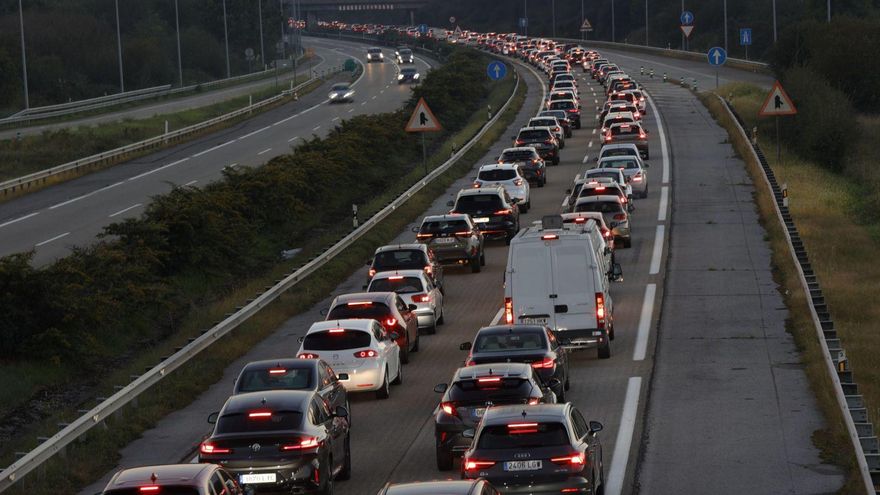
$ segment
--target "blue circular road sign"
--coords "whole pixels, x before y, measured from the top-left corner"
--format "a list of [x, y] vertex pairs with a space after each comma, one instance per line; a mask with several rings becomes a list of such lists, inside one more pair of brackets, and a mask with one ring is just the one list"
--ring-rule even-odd
[[690, 11], [683, 11], [680, 17], [680, 21], [682, 25], [692, 25], [694, 21], [694, 14]]
[[420, 34], [427, 34], [428, 30], [428, 28], [427, 24], [421, 24], [418, 26], [418, 30]]
[[500, 61], [496, 60], [489, 63], [487, 67], [487, 73], [490, 79], [495, 80], [499, 80], [505, 77], [507, 70], [506, 65]]
[[708, 61], [710, 65], [715, 66], [719, 66], [723, 65], [726, 61], [727, 57], [727, 53], [723, 48], [719, 47], [713, 47], [708, 50], [707, 55]]

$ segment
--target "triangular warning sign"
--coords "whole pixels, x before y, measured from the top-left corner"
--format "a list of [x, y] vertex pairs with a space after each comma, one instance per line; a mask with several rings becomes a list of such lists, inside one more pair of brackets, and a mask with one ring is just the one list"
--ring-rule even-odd
[[440, 123], [427, 105], [423, 98], [420, 98], [406, 127], [406, 132], [433, 132], [442, 130]]
[[588, 19], [585, 18], [581, 26], [580, 30], [583, 31], [592, 31], [592, 26]]
[[454, 33], [457, 37], [458, 36], [462, 35], [462, 31], [460, 27], [461, 26], [456, 26], [455, 31], [454, 29]]
[[693, 25], [681, 25], [680, 27], [683, 33], [686, 38], [689, 38], [692, 31], [693, 31], [694, 27]]
[[766, 99], [759, 112], [759, 116], [770, 116], [793, 115], [798, 113], [791, 99], [784, 90], [779, 82], [776, 81]]

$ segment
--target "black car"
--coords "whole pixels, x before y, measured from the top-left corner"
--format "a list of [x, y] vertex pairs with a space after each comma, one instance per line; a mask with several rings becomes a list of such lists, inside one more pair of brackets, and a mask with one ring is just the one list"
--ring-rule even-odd
[[533, 147], [527, 146], [526, 147], [506, 148], [497, 158], [498, 163], [513, 163], [518, 165], [523, 176], [528, 180], [537, 184], [538, 187], [543, 187], [547, 181], [547, 175], [545, 162]]
[[453, 377], [451, 384], [441, 383], [434, 388], [435, 392], [444, 394], [435, 414], [435, 439], [437, 466], [442, 472], [453, 469], [454, 457], [460, 455], [471, 446], [471, 439], [464, 436], [464, 432], [477, 427], [488, 408], [508, 404], [518, 404], [523, 405], [556, 402], [556, 396], [543, 382], [532, 367], [524, 363], [495, 363], [464, 367], [457, 370]]
[[480, 328], [473, 342], [462, 343], [460, 349], [470, 351], [466, 364], [479, 364], [507, 362], [529, 363], [538, 373], [543, 383], [550, 384], [559, 402], [565, 402], [565, 391], [570, 388], [568, 353], [558, 342], [553, 330], [541, 325], [499, 325]]
[[567, 112], [571, 121], [572, 121], [574, 128], [579, 129], [581, 128], [581, 114], [580, 107], [575, 100], [556, 100], [549, 103], [548, 108], [550, 110], [563, 110]]
[[487, 480], [477, 479], [475, 480], [458, 480], [432, 481], [396, 484], [387, 483], [376, 495], [435, 495], [439, 494], [450, 495], [501, 495]]
[[400, 359], [403, 364], [409, 363], [409, 353], [419, 351], [419, 337], [417, 315], [413, 312], [417, 309], [415, 305], [407, 305], [398, 294], [391, 292], [362, 292], [342, 295], [334, 298], [329, 309], [326, 313], [326, 320], [359, 319], [374, 319], [380, 323], [387, 334], [397, 333], [398, 337], [396, 341], [400, 348]]
[[431, 249], [424, 244], [417, 243], [380, 246], [375, 252], [373, 257], [365, 263], [369, 266], [366, 285], [368, 285], [376, 273], [384, 271], [395, 271], [413, 269], [422, 269], [430, 277], [434, 284], [440, 288], [441, 292], [445, 293], [443, 285], [444, 280], [442, 264], [438, 260]]
[[519, 216], [520, 212], [518, 207], [510, 198], [502, 186], [461, 190], [454, 202], [449, 202], [448, 206], [453, 207], [449, 214], [468, 214], [486, 238], [504, 238], [508, 245], [520, 229]]
[[415, 67], [405, 67], [401, 68], [397, 78], [399, 84], [408, 83], [416, 83], [419, 81], [420, 75], [418, 71]]
[[310, 391], [273, 390], [249, 393], [231, 396], [220, 411], [209, 416], [209, 422], [215, 425], [211, 434], [199, 446], [199, 463], [219, 464], [238, 477], [238, 482], [247, 489], [258, 491], [285, 491], [297, 493], [332, 493], [333, 479], [349, 479], [351, 471], [351, 461], [348, 417], [348, 411], [341, 406], [332, 411], [318, 393]]
[[587, 422], [579, 410], [570, 403], [562, 404], [523, 406], [504, 406], [489, 408], [475, 433], [472, 447], [465, 452], [462, 464], [462, 477], [466, 479], [485, 478], [504, 493], [561, 493], [596, 494], [604, 492], [605, 479], [602, 447], [598, 434], [603, 428], [601, 423], [594, 421]]
[[553, 165], [558, 165], [560, 160], [559, 153], [559, 143], [549, 128], [537, 128], [523, 127], [515, 138], [514, 145], [515, 147], [529, 146], [533, 147], [543, 159], [551, 161]]
[[[343, 406], [350, 411], [350, 405], [346, 390], [339, 380], [336, 374], [325, 361], [318, 359], [287, 358], [283, 359], [269, 360], [251, 362], [244, 366], [234, 384], [233, 395], [270, 390], [304, 390], [313, 391], [319, 394], [333, 411], [339, 406]], [[351, 424], [351, 416], [348, 423]]]
[[204, 464], [189, 463], [179, 464], [144, 466], [124, 469], [114, 474], [100, 495], [141, 495], [153, 493], [159, 495], [165, 494], [178, 495], [215, 495], [221, 493], [228, 495], [240, 495], [244, 493], [239, 484], [236, 477], [224, 468], [214, 464]]

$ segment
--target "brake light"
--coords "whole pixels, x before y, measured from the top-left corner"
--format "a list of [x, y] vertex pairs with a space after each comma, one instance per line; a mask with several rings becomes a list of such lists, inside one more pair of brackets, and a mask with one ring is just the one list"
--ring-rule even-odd
[[571, 108], [567, 110], [568, 112], [573, 113], [577, 112], [578, 110], [575, 108]]
[[555, 363], [554, 359], [548, 357], [540, 361], [531, 362], [531, 366], [536, 369], [550, 369], [555, 368], [556, 363]]
[[472, 235], [472, 232], [470, 231], [463, 231], [459, 232], [456, 232], [454, 235], [458, 237], [468, 237]]
[[271, 411], [253, 411], [248, 413], [248, 418], [255, 420], [262, 420], [269, 419], [273, 416]]
[[139, 487], [139, 492], [144, 493], [155, 493], [159, 491], [160, 487], [156, 485], [150, 485], [148, 486], [143, 486]]
[[440, 402], [440, 409], [445, 413], [452, 416], [458, 416], [456, 408], [453, 402]]
[[586, 462], [586, 458], [584, 453], [576, 453], [578, 454], [567, 455], [569, 456], [551, 458], [551, 462], [561, 465], [566, 465], [583, 466]]
[[282, 369], [278, 368], [280, 369], [269, 369], [268, 372], [271, 375], [275, 375], [282, 374], [286, 373], [287, 370], [286, 369]]
[[612, 236], [612, 234], [610, 230], [606, 228], [604, 229], [602, 229], [602, 233], [605, 238], [611, 238]]
[[317, 359], [319, 355], [312, 353], [300, 353], [297, 357], [300, 359]]
[[370, 278], [374, 277], [377, 272], [376, 269], [372, 268], [370, 268], [368, 272], [368, 277]]
[[485, 378], [480, 378], [478, 379], [478, 383], [497, 383], [501, 381], [501, 377], [487, 377]]
[[359, 358], [373, 358], [378, 357], [378, 353], [374, 350], [370, 349], [371, 350], [365, 350], [359, 351], [354, 353], [354, 357]]
[[424, 268], [424, 272], [429, 275], [433, 274], [433, 269], [431, 265], [426, 265]]
[[328, 333], [334, 334], [343, 333], [345, 332], [345, 329], [341, 328], [333, 328], [328, 330]]
[[626, 220], [626, 214], [622, 213], [620, 213], [613, 216], [613, 219], [618, 221], [622, 221]]
[[319, 447], [319, 440], [315, 437], [307, 437], [298, 443], [290, 444], [284, 444], [280, 446], [280, 450], [284, 451], [299, 450], [314, 448]]
[[465, 363], [465, 366], [472, 366], [476, 365], [476, 363], [474, 359], [469, 355], [468, 358]]
[[431, 298], [429, 294], [425, 293], [426, 294], [417, 294], [412, 296], [413, 301], [419, 303], [427, 303], [431, 302]]
[[540, 399], [536, 398], [532, 398], [528, 400], [528, 404], [531, 405], [536, 405], [539, 403]]
[[515, 142], [516, 145], [519, 146], [523, 144], [524, 144], [525, 141], [520, 139], [516, 139]]
[[387, 328], [391, 328], [396, 326], [397, 322], [396, 318], [392, 317], [388, 317], [390, 318], [387, 318], [382, 321], [383, 325]]
[[603, 191], [607, 188], [604, 186], [598, 186], [594, 188], [597, 191]]
[[514, 423], [507, 425], [510, 435], [519, 434], [538, 433], [538, 423]]
[[596, 310], [597, 328], [601, 330], [605, 328], [606, 313], [605, 306], [604, 295], [600, 292], [595, 293], [596, 306]]
[[474, 182], [473, 187], [474, 188], [479, 188], [481, 187], [481, 183], [479, 182]]
[[634, 113], [634, 118], [639, 119], [640, 119], [641, 114], [639, 114], [641, 113], [637, 111], [635, 112]]
[[228, 448], [223, 448], [219, 447], [212, 443], [208, 442], [204, 442], [200, 444], [200, 453], [205, 454], [228, 454], [232, 452], [232, 449]]
[[464, 470], [469, 471], [483, 469], [491, 467], [497, 463], [494, 461], [486, 461], [470, 459], [465, 459], [464, 464]]
[[508, 297], [505, 297], [504, 301], [504, 305], [505, 319], [507, 325], [512, 325], [514, 320], [513, 313], [512, 298]]
[[544, 240], [558, 240], [558, 238], [559, 238], [557, 234], [544, 234], [546, 235], [542, 235], [541, 239]]
[[646, 134], [643, 130], [640, 130], [639, 137], [641, 139], [646, 139], [647, 135]]
[[638, 173], [632, 177], [632, 181], [635, 182], [641, 182], [643, 178], [641, 174], [642, 173]]
[[523, 180], [521, 179], [515, 179], [513, 182], [515, 186], [522, 186], [523, 182]]
[[[433, 238], [434, 236], [434, 234], [426, 233], [418, 233], [416, 237], [418, 238], [416, 239], [424, 239]], [[371, 269], [371, 273], [375, 271]]]
[[391, 280], [403, 280], [404, 277], [402, 276], [389, 276], [388, 279]]
[[509, 209], [502, 209], [504, 210], [499, 210], [495, 212], [494, 211], [494, 215], [507, 215], [511, 213], [511, 210]]
[[347, 306], [371, 306], [373, 303], [370, 301], [360, 301], [358, 302], [351, 302], [347, 303]]

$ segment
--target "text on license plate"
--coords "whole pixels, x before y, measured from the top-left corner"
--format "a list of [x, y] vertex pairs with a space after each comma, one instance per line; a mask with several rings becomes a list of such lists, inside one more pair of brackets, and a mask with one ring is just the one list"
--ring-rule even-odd
[[504, 463], [504, 471], [521, 471], [538, 470], [542, 468], [542, 460], [529, 460], [527, 461], [508, 461]]
[[544, 325], [547, 323], [547, 318], [520, 318], [520, 322], [521, 324]]
[[437, 238], [436, 241], [439, 244], [447, 244], [452, 243], [456, 240], [455, 239], [454, 237], [448, 237], [444, 238]]
[[276, 483], [276, 473], [263, 473], [259, 474], [244, 474], [240, 476], [240, 484]]
[[489, 222], [489, 218], [487, 217], [477, 217], [472, 220], [476, 223], [485, 223]]

